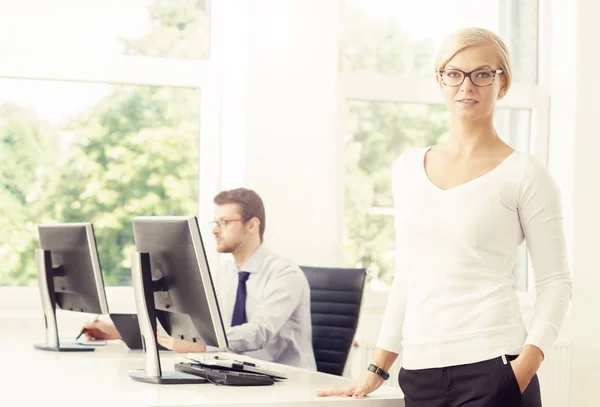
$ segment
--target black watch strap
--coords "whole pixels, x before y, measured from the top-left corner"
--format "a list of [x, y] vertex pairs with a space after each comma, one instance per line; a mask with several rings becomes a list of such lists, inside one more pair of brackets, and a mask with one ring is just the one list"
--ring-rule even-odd
[[374, 373], [375, 373], [381, 377], [385, 380], [387, 380], [389, 377], [390, 376], [388, 372], [384, 370], [373, 364], [371, 364], [368, 366], [368, 370]]

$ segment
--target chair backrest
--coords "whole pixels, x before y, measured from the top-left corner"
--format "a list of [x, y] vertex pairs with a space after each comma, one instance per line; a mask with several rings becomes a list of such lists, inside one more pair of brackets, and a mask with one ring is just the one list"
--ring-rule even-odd
[[366, 273], [366, 269], [336, 268], [328, 268], [300, 266], [307, 278], [310, 288], [311, 297], [312, 343], [318, 371], [341, 376], [343, 372], [353, 341], [358, 322]]

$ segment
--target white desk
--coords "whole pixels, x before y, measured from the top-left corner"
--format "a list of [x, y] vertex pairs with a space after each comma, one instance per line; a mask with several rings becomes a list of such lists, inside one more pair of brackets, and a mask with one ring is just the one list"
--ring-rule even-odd
[[[335, 376], [260, 361], [260, 365], [278, 370], [288, 375], [288, 380], [270, 386], [252, 387], [217, 386], [210, 384], [182, 385], [156, 385], [136, 382], [128, 377], [128, 370], [143, 368], [143, 357], [141, 351], [130, 351], [119, 341], [113, 341], [93, 352], [75, 353], [61, 353], [36, 350], [32, 345], [43, 340], [43, 319], [14, 316], [7, 318], [6, 313], [0, 321], [0, 405], [89, 407], [94, 406], [112, 407], [117, 406], [220, 406], [224, 405], [243, 406], [311, 406], [317, 403], [324, 403], [329, 407], [345, 405], [382, 407], [387, 406], [403, 407], [402, 393], [396, 388], [382, 387], [365, 399], [355, 400], [342, 397], [328, 398], [319, 398], [314, 395], [318, 390], [348, 383], [347, 379]], [[161, 352], [162, 371], [173, 370], [174, 362], [185, 361], [185, 357], [167, 352]], [[59, 331], [65, 332], [59, 324]]]

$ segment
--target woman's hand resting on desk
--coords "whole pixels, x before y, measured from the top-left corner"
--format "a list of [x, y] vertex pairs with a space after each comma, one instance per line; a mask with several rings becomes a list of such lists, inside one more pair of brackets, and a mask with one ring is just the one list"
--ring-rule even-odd
[[346, 386], [336, 386], [327, 390], [324, 390], [317, 392], [317, 396], [321, 397], [328, 396], [347, 396], [355, 398], [361, 398], [366, 396], [376, 390], [384, 383], [384, 379], [372, 372], [366, 371], [361, 377], [352, 383]]
[[165, 348], [173, 351], [179, 353], [197, 353], [206, 352], [206, 345], [192, 342], [175, 338], [168, 336], [163, 335], [157, 331], [157, 339], [159, 344]]

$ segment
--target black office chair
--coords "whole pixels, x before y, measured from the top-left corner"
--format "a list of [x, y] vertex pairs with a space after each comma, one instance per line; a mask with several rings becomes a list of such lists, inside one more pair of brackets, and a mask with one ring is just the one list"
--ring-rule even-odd
[[310, 286], [311, 299], [312, 343], [318, 371], [341, 376], [345, 366], [353, 341], [357, 326], [361, 305], [366, 274], [366, 269], [334, 268], [327, 268], [300, 266], [306, 276]]

